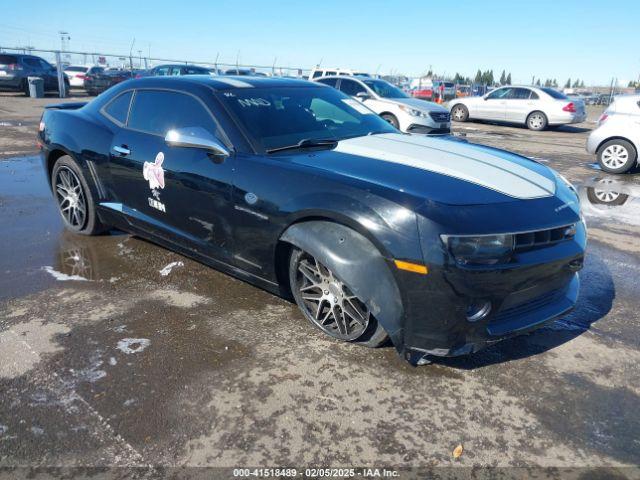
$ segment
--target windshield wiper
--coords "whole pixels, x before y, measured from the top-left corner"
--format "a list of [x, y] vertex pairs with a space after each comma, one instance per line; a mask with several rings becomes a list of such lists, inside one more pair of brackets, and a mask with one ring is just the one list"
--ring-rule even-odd
[[301, 139], [297, 144], [279, 147], [272, 148], [265, 151], [268, 153], [273, 153], [281, 151], [301, 149], [307, 148], [320, 147], [329, 147], [334, 148], [338, 143], [338, 139]]

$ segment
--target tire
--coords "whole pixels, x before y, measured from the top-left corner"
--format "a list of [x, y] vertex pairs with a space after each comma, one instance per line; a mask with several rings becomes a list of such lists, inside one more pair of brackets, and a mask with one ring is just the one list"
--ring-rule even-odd
[[291, 253], [289, 261], [289, 278], [291, 291], [298, 306], [307, 320], [313, 325], [328, 335], [338, 340], [356, 343], [372, 348], [378, 347], [388, 342], [388, 336], [385, 330], [369, 312], [367, 307], [351, 293], [349, 287], [336, 278], [330, 270], [319, 262], [309, 253], [294, 247]]
[[622, 139], [613, 139], [604, 143], [598, 150], [597, 156], [599, 165], [605, 172], [619, 174], [631, 170], [636, 163], [637, 159], [637, 152], [632, 143]]
[[383, 113], [385, 114], [381, 114], [381, 118], [382, 118], [390, 124], [397, 129], [399, 129], [399, 123], [396, 117], [392, 114], [388, 113]]
[[108, 228], [101, 223], [97, 215], [93, 196], [78, 164], [69, 156], [65, 155], [59, 158], [52, 169], [51, 182], [53, 194], [65, 227], [73, 233], [85, 235], [96, 235], [104, 232]]
[[451, 110], [451, 120], [458, 122], [466, 122], [469, 117], [469, 113], [468, 108], [464, 105], [460, 104], [456, 104]]
[[529, 114], [526, 120], [526, 124], [529, 129], [535, 131], [541, 131], [545, 130], [548, 124], [548, 120], [546, 116], [543, 112], [539, 111], [534, 111]]

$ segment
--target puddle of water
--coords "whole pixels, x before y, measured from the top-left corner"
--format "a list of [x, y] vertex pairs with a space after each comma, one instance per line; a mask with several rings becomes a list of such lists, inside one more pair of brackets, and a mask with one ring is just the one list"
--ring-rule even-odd
[[622, 223], [636, 226], [640, 226], [640, 183], [638, 178], [634, 176], [627, 176], [602, 175], [589, 180], [583, 184], [578, 186], [578, 190], [581, 202], [581, 209], [587, 220], [592, 219], [597, 221], [615, 223]]

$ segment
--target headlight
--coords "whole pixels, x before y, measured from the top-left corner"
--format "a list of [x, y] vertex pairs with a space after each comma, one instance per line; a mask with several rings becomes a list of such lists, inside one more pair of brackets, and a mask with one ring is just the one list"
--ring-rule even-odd
[[499, 234], [497, 235], [461, 236], [441, 235], [441, 239], [458, 262], [462, 264], [493, 264], [507, 260], [514, 248], [514, 237], [510, 234]]
[[412, 116], [428, 118], [428, 112], [425, 112], [402, 105], [399, 105], [399, 108], [405, 112]]

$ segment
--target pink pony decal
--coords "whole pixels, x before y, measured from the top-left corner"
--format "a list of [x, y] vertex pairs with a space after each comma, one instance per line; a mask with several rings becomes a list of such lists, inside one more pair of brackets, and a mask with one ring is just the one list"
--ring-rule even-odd
[[162, 164], [164, 160], [164, 154], [160, 151], [156, 156], [154, 163], [148, 162], [145, 161], [143, 167], [143, 175], [144, 179], [148, 181], [150, 189], [153, 190], [159, 188], [163, 189], [165, 185], [164, 176], [164, 171], [162, 167]]

